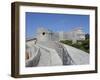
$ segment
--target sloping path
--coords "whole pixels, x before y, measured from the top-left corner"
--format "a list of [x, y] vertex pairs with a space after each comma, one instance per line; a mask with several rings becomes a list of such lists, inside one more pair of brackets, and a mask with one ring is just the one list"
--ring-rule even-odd
[[41, 55], [40, 60], [38, 66], [55, 66], [60, 65], [58, 66], [63, 65], [63, 63], [61, 59], [55, 50], [48, 48], [42, 45], [38, 45], [40, 48]]
[[71, 57], [73, 60], [75, 64], [89, 64], [89, 54], [81, 50], [68, 45], [63, 44], [66, 49], [67, 49], [68, 53]]
[[[38, 65], [36, 66], [46, 66], [59, 65], [63, 65], [63, 63], [60, 56], [59, 56], [58, 52], [61, 53], [63, 53], [60, 51], [63, 51], [59, 49], [62, 49], [59, 47], [62, 47], [57, 45], [59, 44], [54, 43], [56, 44], [52, 43], [48, 43], [50, 42], [46, 43], [40, 43], [42, 44], [38, 43], [37, 42], [36, 46], [40, 48], [40, 54], [41, 54]], [[65, 48], [67, 52], [71, 58], [74, 63], [73, 62], [73, 66], [75, 63], [76, 65], [83, 64], [89, 64], [89, 54], [81, 50], [68, 45], [63, 44], [61, 43]], [[31, 41], [26, 44], [29, 45], [31, 47], [32, 47], [36, 44], [34, 44], [34, 41]]]

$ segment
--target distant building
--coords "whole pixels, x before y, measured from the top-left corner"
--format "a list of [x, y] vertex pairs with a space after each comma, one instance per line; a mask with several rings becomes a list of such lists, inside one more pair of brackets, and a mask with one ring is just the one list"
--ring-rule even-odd
[[77, 40], [85, 40], [85, 34], [82, 29], [81, 27], [78, 27], [69, 32], [58, 32], [59, 36], [59, 40], [72, 40], [74, 44], [75, 43], [76, 43]]
[[51, 40], [55, 41], [66, 40], [72, 40], [73, 43], [76, 43], [77, 40], [85, 40], [85, 34], [82, 29], [81, 27], [74, 28], [73, 30], [69, 32], [65, 32], [61, 31], [62, 32], [52, 32], [52, 31], [45, 28], [41, 28], [43, 27], [37, 29], [37, 40], [42, 41], [47, 41]]

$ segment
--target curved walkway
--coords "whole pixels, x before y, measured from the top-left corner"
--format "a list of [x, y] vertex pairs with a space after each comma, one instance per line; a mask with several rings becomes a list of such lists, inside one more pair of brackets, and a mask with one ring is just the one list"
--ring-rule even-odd
[[81, 50], [68, 45], [63, 44], [66, 49], [67, 49], [68, 53], [71, 57], [73, 60], [75, 64], [89, 64], [89, 53], [87, 53]]
[[[72, 65], [70, 64], [74, 65], [87, 64], [89, 64], [89, 54], [81, 50], [68, 45], [63, 44], [58, 42], [59, 43], [54, 42], [40, 43], [35, 44], [34, 41], [29, 41], [28, 43], [27, 41], [27, 45], [31, 47], [37, 46], [35, 47], [39, 48], [39, 52], [37, 53], [42, 54], [38, 56], [41, 56], [36, 58], [38, 59], [35, 60], [33, 59], [30, 61], [34, 60], [32, 63], [39, 62], [35, 65], [38, 66], [54, 66], [59, 65], [57, 66], [64, 65], [64, 61], [66, 65]], [[62, 52], [63, 50], [61, 49], [64, 49], [64, 52]], [[60, 47], [64, 46], [63, 47], [63, 48]], [[33, 54], [35, 54], [34, 51]], [[62, 54], [62, 59], [61, 57]], [[31, 63], [30, 65], [32, 65]]]

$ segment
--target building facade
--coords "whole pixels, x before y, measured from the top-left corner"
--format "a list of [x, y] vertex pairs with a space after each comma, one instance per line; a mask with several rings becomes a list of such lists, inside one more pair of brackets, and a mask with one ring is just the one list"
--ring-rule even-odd
[[37, 31], [37, 39], [40, 41], [47, 41], [51, 40], [55, 41], [68, 40], [72, 40], [73, 43], [76, 43], [77, 40], [85, 40], [85, 31], [84, 33], [81, 27], [77, 27], [79, 28], [75, 28], [71, 31], [67, 32], [60, 31], [62, 32], [53, 32], [50, 30], [43, 28], [38, 28]]

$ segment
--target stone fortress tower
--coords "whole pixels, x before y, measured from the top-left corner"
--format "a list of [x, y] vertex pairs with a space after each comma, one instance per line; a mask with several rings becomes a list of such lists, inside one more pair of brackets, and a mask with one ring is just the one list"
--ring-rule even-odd
[[37, 40], [40, 41], [47, 41], [52, 40], [51, 36], [52, 38], [52, 31], [49, 30], [45, 28], [42, 27], [37, 29], [37, 34], [36, 32], [37, 36]]
[[66, 32], [61, 31], [59, 32], [53, 32], [50, 30], [42, 27], [37, 29], [37, 34], [36, 32], [37, 36], [37, 38], [36, 36], [37, 40], [42, 41], [54, 41], [67, 40], [72, 40], [73, 43], [76, 43], [78, 39], [79, 40], [85, 40], [85, 31], [84, 33], [82, 27], [78, 27], [73, 29], [72, 31]]

